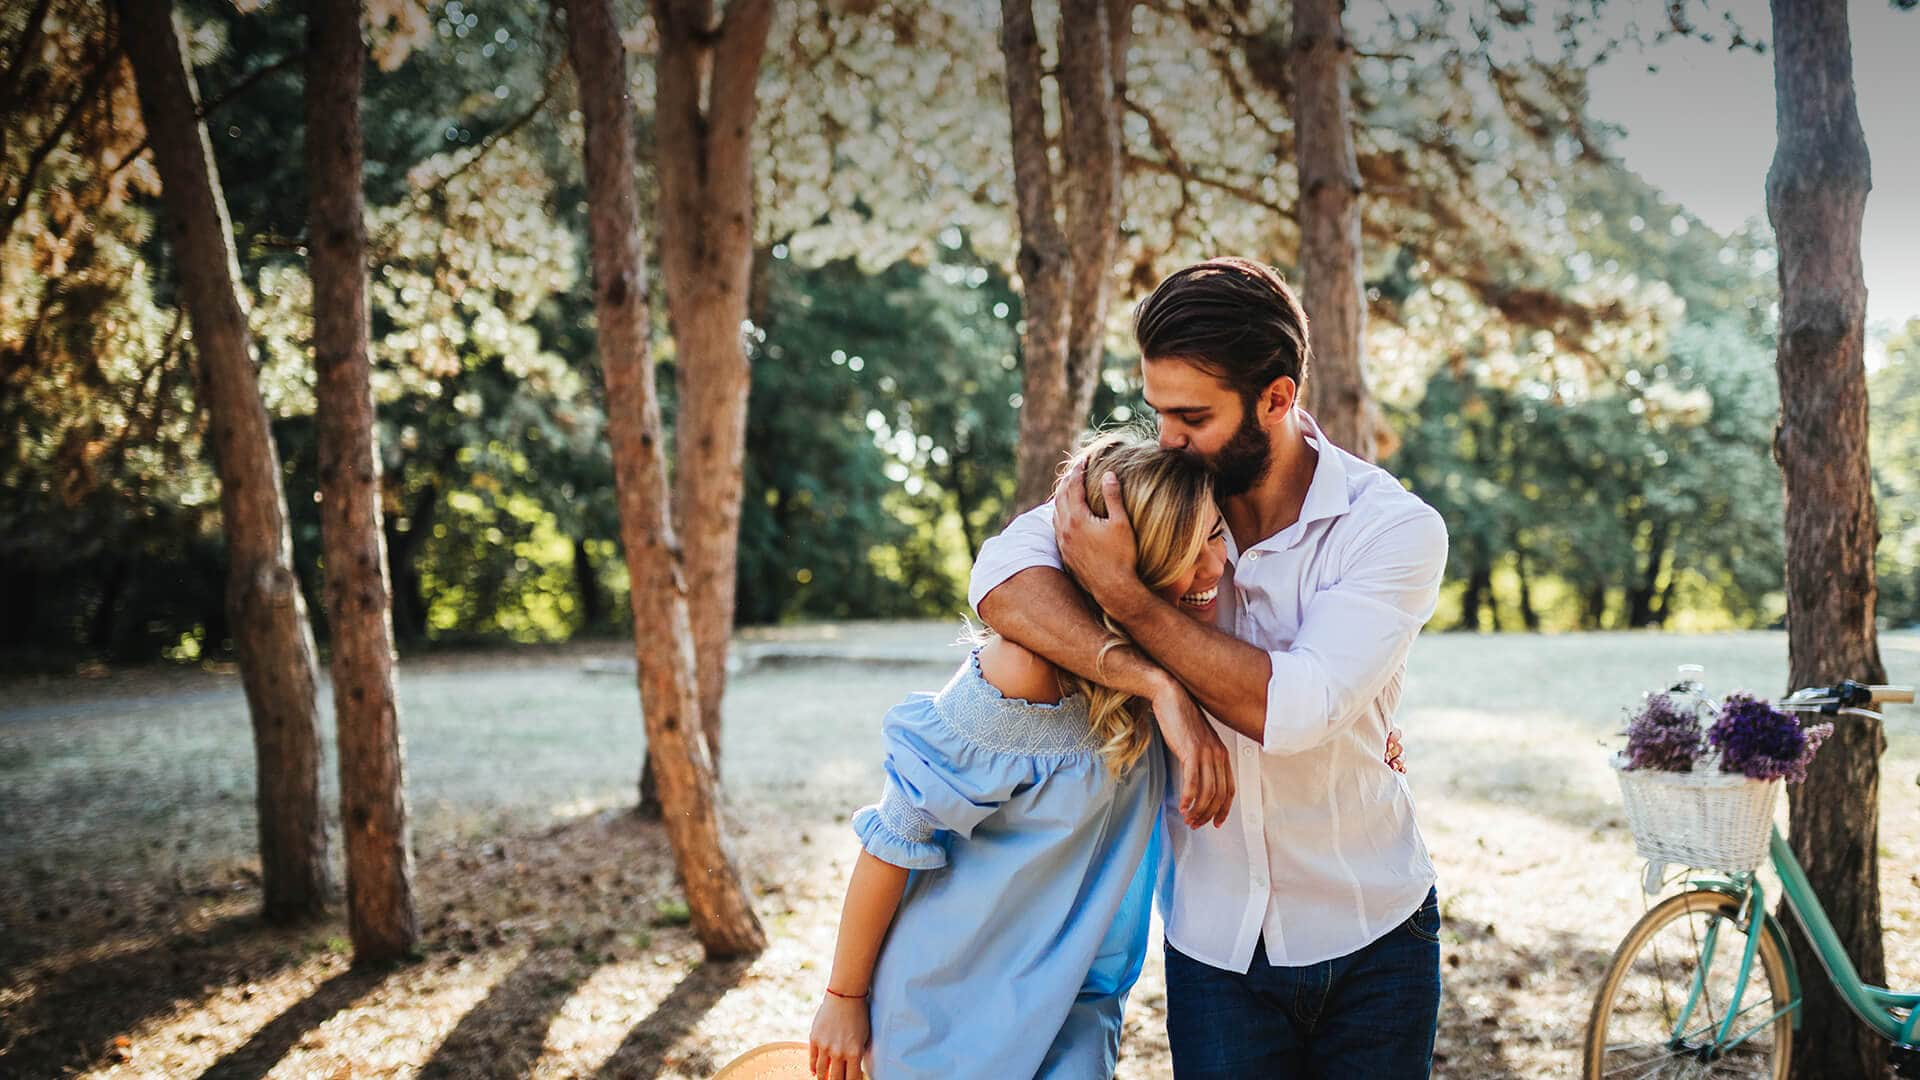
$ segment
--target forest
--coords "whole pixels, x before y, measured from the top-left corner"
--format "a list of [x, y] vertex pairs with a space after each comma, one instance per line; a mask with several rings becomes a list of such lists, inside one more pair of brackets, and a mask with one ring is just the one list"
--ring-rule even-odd
[[[1641, 27], [1614, 18], [1560, 29], [1561, 51], [1523, 52], [1555, 36], [1546, 20], [1483, 23], [1443, 8], [1370, 26], [1355, 61], [1355, 149], [1370, 190], [1362, 215], [1368, 375], [1399, 475], [1446, 516], [1455, 542], [1439, 627], [1476, 629], [1717, 628], [1777, 625], [1783, 614], [1778, 480], [1770, 457], [1777, 277], [1765, 224], [1719, 235], [1612, 157], [1607, 126], [1583, 114], [1582, 73]], [[1013, 507], [1023, 345], [1007, 120], [992, 21], [962, 4], [904, 8], [852, 3], [782, 13], [760, 75], [746, 347], [749, 370], [736, 621], [959, 615], [967, 561]], [[554, 12], [540, 5], [379, 7], [364, 110], [374, 386], [394, 630], [404, 648], [619, 633], [628, 623], [602, 379], [595, 363], [578, 111]], [[222, 601], [224, 539], [194, 339], [175, 283], [147, 130], [101, 9], [10, 4], [7, 39], [50, 58], [6, 86], [8, 185], [0, 298], [0, 410], [11, 449], [0, 461], [0, 569], [12, 614], [0, 630], [11, 663], [220, 658], [233, 650]], [[1094, 423], [1142, 415], [1124, 314], [1158, 274], [1208, 253], [1243, 252], [1299, 273], [1286, 81], [1274, 27], [1232, 7], [1140, 5], [1121, 102], [1123, 204], [1115, 298], [1100, 337]], [[295, 567], [308, 597], [321, 594], [317, 465], [298, 21], [232, 7], [182, 7], [258, 351], [260, 393], [280, 453]], [[1877, 329], [1872, 389], [1883, 620], [1920, 621], [1920, 325]], [[653, 343], [668, 431], [677, 417], [667, 305], [655, 304]], [[635, 63], [636, 136], [649, 163], [648, 68]], [[51, 12], [55, 30], [29, 43], [22, 26]], [[628, 51], [642, 62], [656, 44], [629, 34]]]

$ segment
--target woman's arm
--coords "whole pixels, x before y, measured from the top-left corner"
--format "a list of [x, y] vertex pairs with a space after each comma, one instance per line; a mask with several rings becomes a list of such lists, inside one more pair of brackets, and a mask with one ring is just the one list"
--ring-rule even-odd
[[819, 1080], [852, 1080], [861, 1076], [861, 1062], [871, 1036], [867, 996], [874, 964], [905, 889], [909, 871], [862, 851], [852, 874], [842, 912], [828, 992], [814, 1019], [809, 1042], [810, 1069]]

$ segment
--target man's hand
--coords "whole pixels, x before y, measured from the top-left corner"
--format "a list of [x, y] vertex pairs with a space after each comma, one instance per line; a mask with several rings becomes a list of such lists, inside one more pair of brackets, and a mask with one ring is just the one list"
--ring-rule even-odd
[[1135, 537], [1121, 499], [1119, 479], [1109, 471], [1101, 479], [1106, 517], [1095, 516], [1085, 495], [1084, 462], [1075, 464], [1056, 490], [1054, 500], [1054, 523], [1058, 549], [1069, 572], [1105, 611], [1118, 615], [1129, 606], [1151, 595], [1139, 580], [1136, 570], [1138, 556]]
[[1180, 767], [1182, 796], [1179, 810], [1190, 829], [1210, 823], [1216, 827], [1224, 823], [1235, 793], [1231, 756], [1219, 736], [1184, 687], [1171, 679], [1149, 699], [1162, 736]]
[[1386, 752], [1384, 760], [1386, 764], [1397, 772], [1405, 774], [1407, 770], [1402, 760], [1403, 750], [1401, 738], [1402, 732], [1395, 726], [1388, 733]]

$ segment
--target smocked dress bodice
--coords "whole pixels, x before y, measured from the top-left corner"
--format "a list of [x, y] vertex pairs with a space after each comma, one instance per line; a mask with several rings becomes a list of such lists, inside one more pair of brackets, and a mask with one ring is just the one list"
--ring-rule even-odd
[[1004, 696], [983, 678], [974, 653], [938, 693], [916, 693], [890, 711], [883, 722], [886, 778], [880, 801], [855, 813], [852, 823], [867, 852], [914, 871], [875, 968], [870, 1000], [875, 1078], [1110, 1078], [1115, 1067], [1124, 1000], [1144, 961], [1155, 865], [1154, 852], [1166, 777], [1164, 753], [1158, 738], [1125, 774], [1116, 776], [1102, 761], [1082, 694], [1047, 705]]

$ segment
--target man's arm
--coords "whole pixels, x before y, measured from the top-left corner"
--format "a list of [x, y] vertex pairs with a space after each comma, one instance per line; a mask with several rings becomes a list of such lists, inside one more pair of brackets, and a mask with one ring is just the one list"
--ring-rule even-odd
[[1446, 564], [1448, 540], [1443, 518], [1422, 502], [1416, 510], [1384, 527], [1349, 557], [1350, 568], [1339, 583], [1311, 598], [1292, 647], [1272, 654], [1272, 677], [1268, 686], [1267, 724], [1263, 744], [1268, 753], [1293, 753], [1312, 748], [1361, 715], [1402, 667], [1416, 637], [1434, 611]]
[[[1151, 657], [1189, 688], [1214, 717], [1275, 753], [1296, 753], [1313, 747], [1359, 715], [1403, 661], [1413, 639], [1433, 611], [1446, 559], [1446, 527], [1437, 513], [1422, 504], [1384, 525], [1348, 558], [1349, 568], [1337, 584], [1313, 597], [1291, 648], [1267, 652], [1194, 621], [1142, 586], [1135, 575], [1115, 571], [1115, 550], [1134, 543], [1124, 514], [1098, 519], [1068, 496], [1059, 529], [1067, 560], [1081, 581]], [[1121, 507], [1116, 481], [1108, 478], [1107, 506]]]
[[1062, 569], [1054, 537], [1052, 504], [1043, 504], [1013, 520], [1002, 533], [984, 543], [970, 575], [970, 597], [979, 616], [993, 631], [1064, 669], [1088, 679], [1150, 700], [1168, 690], [1174, 681], [1166, 671], [1133, 648], [1114, 648], [1101, 659], [1100, 651], [1112, 636], [1088, 608], [1080, 590]]
[[1170, 673], [1129, 645], [1101, 651], [1114, 636], [1092, 615], [1073, 581], [1061, 570], [1038, 566], [1020, 570], [982, 598], [977, 610], [982, 620], [1000, 636], [1086, 679], [1150, 700], [1175, 682]]
[[1044, 504], [1012, 521], [1004, 532], [984, 545], [971, 572], [970, 596], [981, 619], [998, 634], [1066, 670], [1148, 701], [1164, 739], [1182, 771], [1182, 813], [1190, 826], [1224, 822], [1234, 793], [1232, 770], [1224, 745], [1202, 716], [1187, 689], [1132, 645], [1103, 650], [1113, 636], [1088, 608], [1080, 590], [1061, 569], [1054, 541], [1051, 504]]
[[1175, 605], [1143, 588], [1127, 597], [1120, 610], [1107, 608], [1148, 655], [1187, 687], [1211, 715], [1240, 734], [1264, 743], [1266, 730], [1268, 687], [1272, 678], [1271, 654], [1180, 612]]

